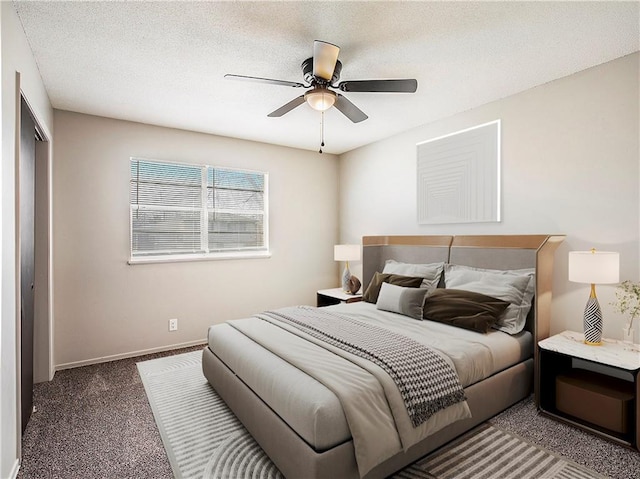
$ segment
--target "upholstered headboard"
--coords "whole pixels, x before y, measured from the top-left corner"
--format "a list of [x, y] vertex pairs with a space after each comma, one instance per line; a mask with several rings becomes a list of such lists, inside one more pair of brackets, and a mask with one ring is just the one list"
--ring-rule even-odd
[[400, 262], [422, 264], [441, 262], [448, 262], [451, 244], [454, 236], [364, 236], [363, 241], [363, 288], [367, 286], [376, 271], [382, 272], [386, 261], [392, 259]]
[[534, 354], [536, 403], [538, 399], [538, 341], [547, 338], [550, 333], [550, 322], [554, 252], [564, 239], [564, 235], [490, 235], [487, 236], [363, 236], [363, 284], [365, 289], [376, 271], [382, 271], [386, 260], [390, 259], [410, 263], [446, 262], [474, 267], [505, 270], [532, 268], [536, 268], [536, 287], [533, 307], [527, 320], [526, 329], [532, 333], [535, 341]]

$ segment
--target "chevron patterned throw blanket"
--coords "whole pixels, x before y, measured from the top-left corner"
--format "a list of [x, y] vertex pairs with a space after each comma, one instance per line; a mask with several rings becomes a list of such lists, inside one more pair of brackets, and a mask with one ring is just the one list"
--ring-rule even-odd
[[270, 322], [274, 320], [283, 322], [327, 343], [375, 363], [388, 373], [399, 389], [409, 416], [414, 427], [418, 427], [438, 411], [466, 400], [465, 395], [454, 368], [438, 354], [428, 347], [410, 338], [366, 322], [318, 308], [301, 306], [275, 311], [270, 311], [256, 316]]

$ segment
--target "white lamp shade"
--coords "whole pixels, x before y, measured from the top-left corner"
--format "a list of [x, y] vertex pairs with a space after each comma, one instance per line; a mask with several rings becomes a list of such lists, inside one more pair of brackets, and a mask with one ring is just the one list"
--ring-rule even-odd
[[360, 245], [356, 244], [347, 244], [343, 245], [334, 245], [334, 261], [355, 261], [360, 260], [361, 254], [361, 250]]
[[599, 251], [573, 251], [569, 253], [569, 281], [581, 283], [602, 284], [619, 283], [619, 253], [615, 252]]

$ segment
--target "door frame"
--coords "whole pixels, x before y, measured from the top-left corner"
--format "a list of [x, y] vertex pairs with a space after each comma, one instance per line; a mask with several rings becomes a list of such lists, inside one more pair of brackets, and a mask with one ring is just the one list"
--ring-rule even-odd
[[46, 232], [46, 245], [39, 258], [35, 260], [34, 278], [41, 276], [45, 284], [40, 285], [33, 302], [37, 305], [40, 300], [42, 306], [37, 313], [34, 309], [34, 344], [36, 340], [36, 327], [41, 340], [40, 344], [46, 349], [37, 367], [34, 357], [34, 383], [52, 380], [55, 372], [54, 366], [53, 329], [53, 295], [52, 190], [52, 135], [45, 129], [36, 109], [34, 109], [26, 93], [21, 89], [21, 73], [16, 71], [15, 154], [15, 247], [16, 315], [15, 319], [16, 329], [16, 422], [18, 458], [21, 462], [22, 446], [22, 435], [21, 420], [22, 416], [21, 397], [22, 376], [21, 365], [22, 348], [21, 343], [21, 301], [22, 289], [21, 285], [20, 202], [21, 98], [24, 100], [34, 120], [36, 131], [45, 145], [36, 146], [35, 169], [37, 177], [39, 171], [45, 174], [46, 193], [41, 196], [41, 205], [35, 200], [35, 227], [37, 227], [38, 212], [41, 211], [39, 229]]

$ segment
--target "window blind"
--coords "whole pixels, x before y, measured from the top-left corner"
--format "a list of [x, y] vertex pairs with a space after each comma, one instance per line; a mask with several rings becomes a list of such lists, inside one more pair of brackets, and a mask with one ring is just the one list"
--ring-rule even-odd
[[130, 198], [131, 218], [131, 257], [178, 255], [213, 255], [217, 253], [251, 251], [266, 251], [268, 244], [266, 233], [266, 173], [205, 166], [163, 162], [131, 158]]

